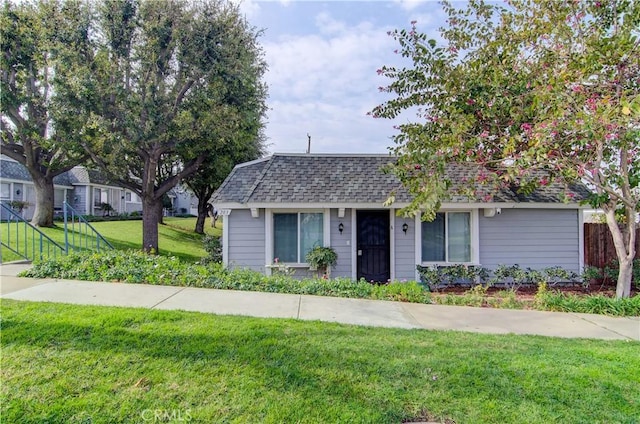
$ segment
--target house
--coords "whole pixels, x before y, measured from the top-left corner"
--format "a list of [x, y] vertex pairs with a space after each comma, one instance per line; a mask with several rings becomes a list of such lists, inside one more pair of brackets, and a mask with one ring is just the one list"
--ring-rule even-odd
[[[558, 185], [546, 186], [526, 197], [507, 190], [496, 194], [489, 203], [470, 202], [463, 196], [442, 204], [434, 222], [423, 222], [420, 217], [408, 218], [398, 216], [397, 211], [412, 200], [394, 175], [381, 172], [383, 167], [394, 160], [388, 155], [295, 154], [275, 154], [269, 157], [236, 166], [213, 196], [212, 201], [223, 217], [223, 261], [228, 267], [247, 268], [269, 274], [274, 260], [296, 268], [296, 276], [308, 275], [309, 268], [305, 261], [305, 253], [315, 245], [330, 246], [338, 253], [337, 264], [332, 268], [331, 277], [363, 278], [369, 281], [408, 280], [418, 279], [416, 266], [462, 264], [479, 265], [492, 270], [502, 264], [540, 269], [557, 265], [569, 271], [580, 272], [583, 267], [583, 242], [582, 209], [577, 202], [589, 194], [584, 186], [569, 187], [574, 202], [566, 203], [561, 200], [565, 188]], [[454, 182], [469, 176], [469, 170], [461, 165], [447, 169]], [[389, 206], [384, 204], [392, 190], [396, 190], [396, 202]]]
[[[14, 160], [4, 157], [0, 157], [0, 201], [4, 203], [7, 202], [18, 201], [27, 202], [26, 206], [21, 213], [24, 219], [31, 219], [34, 213], [35, 197], [35, 189], [30, 174], [24, 166]], [[64, 200], [68, 198], [69, 192], [74, 189], [69, 179], [65, 173], [54, 178], [54, 208], [61, 211]]]
[[[57, 212], [61, 211], [65, 199], [80, 215], [104, 215], [103, 207], [105, 203], [111, 206], [110, 214], [118, 214], [138, 212], [142, 212], [142, 200], [135, 192], [113, 184], [108, 181], [100, 171], [83, 166], [77, 166], [54, 178], [54, 207]], [[27, 202], [27, 207], [21, 212], [24, 219], [31, 219], [33, 215], [35, 202], [35, 189], [30, 174], [24, 166], [16, 161], [4, 156], [0, 156], [0, 201], [4, 202], [19, 201]], [[172, 213], [189, 214], [197, 215], [198, 200], [192, 192], [180, 185], [170, 190], [167, 195], [171, 201], [172, 211], [167, 210], [168, 214]]]
[[[54, 178], [54, 207], [56, 211], [61, 211], [65, 200], [82, 215], [103, 215], [102, 204], [107, 203], [113, 208], [112, 213], [129, 213], [142, 210], [142, 203], [139, 197], [133, 192], [109, 183], [99, 172], [83, 166], [78, 166]], [[27, 206], [22, 212], [23, 219], [31, 219], [33, 215], [35, 202], [35, 189], [30, 174], [22, 164], [6, 157], [0, 157], [0, 201], [6, 202], [17, 201], [27, 202]]]
[[69, 204], [82, 215], [101, 215], [104, 213], [103, 208], [103, 204], [109, 204], [115, 214], [138, 212], [142, 212], [142, 202], [139, 196], [130, 190], [112, 184], [97, 170], [88, 168], [84, 166], [76, 166], [65, 174], [73, 187], [72, 195], [68, 199]]

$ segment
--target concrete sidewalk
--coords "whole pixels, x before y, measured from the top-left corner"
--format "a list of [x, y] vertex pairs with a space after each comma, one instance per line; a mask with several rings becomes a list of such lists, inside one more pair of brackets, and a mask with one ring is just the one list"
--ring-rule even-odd
[[0, 298], [28, 301], [44, 301], [75, 304], [136, 307], [155, 309], [196, 311], [208, 313], [262, 317], [313, 320], [359, 325], [414, 329], [455, 330], [481, 333], [504, 334], [527, 334], [571, 338], [585, 338], [640, 341], [640, 317], [629, 317], [619, 318], [588, 314], [464, 307], [314, 296], [206, 289], [151, 285], [20, 278], [15, 276], [21, 271], [28, 268], [28, 264], [0, 265]]

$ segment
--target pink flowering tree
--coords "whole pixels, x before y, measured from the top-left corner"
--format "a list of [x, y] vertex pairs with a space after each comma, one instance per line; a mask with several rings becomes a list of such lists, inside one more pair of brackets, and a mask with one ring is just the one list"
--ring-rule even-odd
[[[414, 21], [409, 30], [397, 30], [389, 33], [401, 44], [398, 53], [411, 62], [405, 68], [383, 66], [378, 72], [392, 81], [381, 89], [392, 94], [392, 98], [370, 112], [376, 118], [395, 118], [403, 111], [418, 110], [416, 120], [399, 126], [393, 151], [400, 158], [392, 170], [416, 199], [403, 211], [408, 214], [425, 213], [426, 220], [432, 218], [443, 200], [454, 194], [462, 194], [479, 201], [491, 201], [494, 189], [507, 188], [527, 195], [542, 185], [561, 184], [565, 187], [580, 181], [592, 188], [591, 205], [604, 211], [615, 245], [620, 268], [616, 297], [628, 297], [630, 293], [635, 240], [636, 215], [640, 209], [640, 40], [640, 1], [574, 1], [514, 0], [503, 4], [471, 2], [462, 10], [443, 2], [448, 19], [441, 31], [442, 41], [438, 42], [419, 32]], [[453, 163], [477, 169], [475, 177], [454, 186], [446, 173]], [[568, 189], [564, 200], [571, 201], [571, 193]]]

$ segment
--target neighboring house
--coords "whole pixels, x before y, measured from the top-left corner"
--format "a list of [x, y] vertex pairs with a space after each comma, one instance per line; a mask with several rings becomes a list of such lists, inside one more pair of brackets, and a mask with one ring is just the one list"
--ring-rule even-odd
[[[491, 203], [468, 202], [463, 196], [444, 203], [433, 222], [422, 222], [420, 217], [406, 218], [397, 215], [397, 211], [412, 200], [394, 175], [381, 172], [381, 168], [394, 160], [388, 155], [275, 154], [269, 157], [236, 166], [214, 195], [212, 201], [223, 217], [223, 260], [226, 266], [252, 269], [269, 274], [275, 259], [297, 269], [296, 276], [308, 275], [309, 271], [305, 259], [306, 252], [316, 245], [331, 246], [338, 253], [338, 260], [331, 272], [332, 277], [364, 278], [369, 281], [410, 280], [418, 278], [416, 265], [444, 265], [459, 264], [478, 265], [491, 269], [503, 264], [539, 269], [557, 265], [569, 271], [580, 272], [583, 267], [583, 239], [582, 208], [577, 202], [589, 193], [583, 185], [569, 188], [574, 204], [561, 201], [564, 188], [558, 185], [546, 186], [527, 196], [517, 195], [509, 190], [495, 194]], [[447, 170], [454, 182], [471, 177], [468, 167], [454, 166]], [[389, 207], [382, 206], [394, 189], [397, 201]]]
[[[140, 198], [134, 193], [126, 189], [109, 184], [97, 171], [91, 170], [83, 166], [78, 166], [54, 178], [54, 207], [57, 212], [61, 211], [65, 198], [74, 209], [84, 215], [102, 215], [101, 204], [108, 203], [113, 207], [113, 213], [135, 212], [143, 210]], [[28, 206], [23, 210], [22, 215], [24, 219], [31, 219], [35, 208], [35, 189], [30, 175], [25, 167], [12, 159], [1, 157], [0, 162], [0, 201], [7, 202], [18, 200], [27, 202]]]
[[[23, 209], [21, 214], [24, 219], [31, 219], [35, 209], [35, 189], [30, 174], [24, 166], [14, 160], [3, 157], [0, 160], [0, 201], [4, 203], [15, 201], [27, 202], [27, 206]], [[61, 211], [64, 200], [68, 199], [69, 193], [73, 191], [73, 187], [66, 173], [54, 178], [54, 208]]]
[[137, 194], [129, 190], [111, 184], [99, 171], [87, 168], [84, 166], [76, 166], [67, 173], [69, 179], [74, 189], [72, 195], [69, 199], [69, 204], [80, 213], [86, 215], [103, 215], [102, 205], [106, 203], [112, 207], [115, 214], [137, 212], [142, 211], [142, 204], [141, 200]]
[[186, 214], [197, 215], [198, 200], [189, 188], [182, 185], [178, 185], [169, 191], [168, 195], [172, 203], [172, 214], [179, 214], [183, 215]]

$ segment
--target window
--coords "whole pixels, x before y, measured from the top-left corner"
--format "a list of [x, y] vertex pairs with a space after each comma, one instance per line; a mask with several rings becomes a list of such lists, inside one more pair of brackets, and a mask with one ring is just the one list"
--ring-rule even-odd
[[99, 208], [100, 207], [102, 203], [108, 203], [108, 192], [106, 189], [94, 188], [94, 206]]
[[471, 214], [468, 212], [446, 212], [436, 214], [436, 218], [431, 222], [422, 222], [422, 262], [447, 262], [458, 263], [471, 262]]
[[54, 209], [57, 208], [62, 208], [65, 199], [65, 195], [66, 193], [64, 189], [54, 189]]
[[323, 213], [277, 213], [273, 215], [274, 235], [274, 258], [278, 258], [278, 262], [293, 263], [304, 263], [306, 254], [314, 247], [323, 245]]
[[0, 183], [0, 199], [10, 199], [11, 195], [11, 184], [9, 183]]
[[140, 199], [137, 194], [130, 191], [126, 191], [125, 194], [125, 201], [128, 202], [136, 203], [140, 203]]

